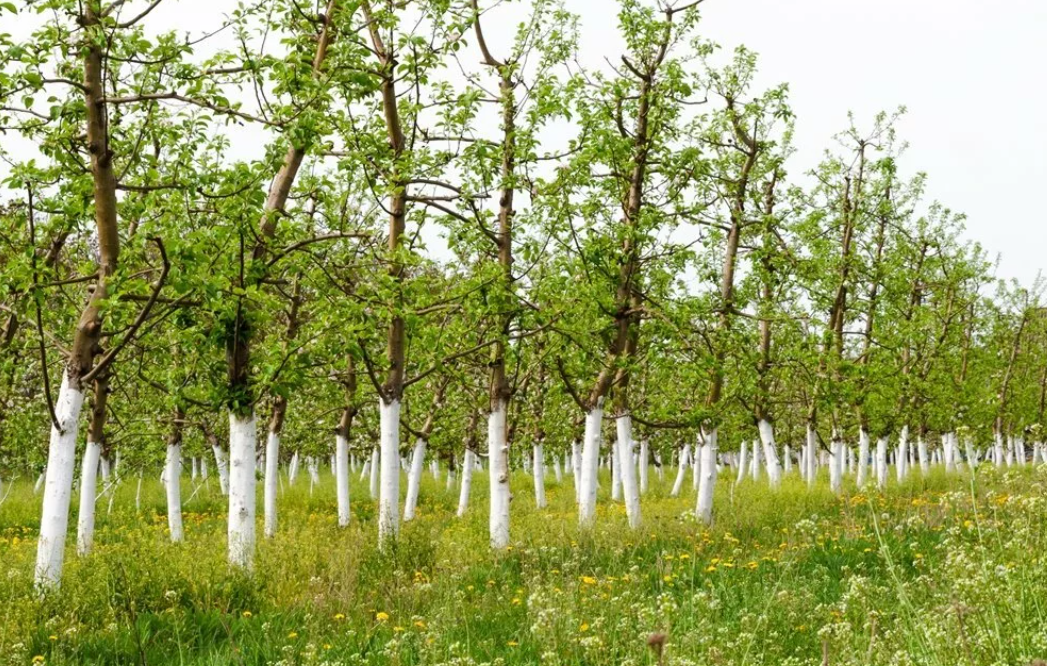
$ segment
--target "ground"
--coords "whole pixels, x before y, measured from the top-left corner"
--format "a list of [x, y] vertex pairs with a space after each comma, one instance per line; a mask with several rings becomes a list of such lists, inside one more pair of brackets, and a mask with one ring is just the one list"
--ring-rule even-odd
[[670, 474], [643, 498], [643, 529], [629, 531], [622, 506], [601, 495], [598, 525], [587, 533], [578, 529], [570, 477], [548, 483], [549, 510], [534, 509], [532, 479], [521, 472], [513, 477], [512, 548], [497, 554], [487, 548], [486, 483], [482, 474], [474, 478], [474, 500], [465, 520], [453, 517], [458, 495], [426, 473], [417, 520], [405, 525], [397, 546], [383, 552], [376, 545], [375, 506], [364, 483], [354, 477], [352, 526], [337, 528], [333, 479], [326, 473], [312, 493], [303, 474], [293, 486], [282, 480], [279, 535], [260, 542], [253, 574], [234, 573], [226, 564], [224, 503], [215, 479], [198, 488], [184, 476], [185, 544], [169, 544], [162, 488], [152, 472], [143, 485], [140, 512], [135, 509], [136, 475], [125, 478], [112, 499], [100, 499], [95, 554], [83, 560], [75, 556], [75, 502], [62, 589], [41, 599], [32, 589], [32, 574], [40, 501], [26, 475], [13, 483], [0, 511], [0, 664], [430, 664], [655, 664], [659, 657], [648, 643], [652, 634], [664, 633], [664, 664], [689, 664], [1009, 664], [1022, 666], [1047, 655], [1047, 469], [983, 469], [976, 475], [914, 472], [909, 482], [880, 493], [847, 486], [839, 499], [828, 492], [826, 478], [811, 492], [794, 476], [778, 492], [749, 480], [736, 487], [724, 474], [717, 490], [714, 526], [706, 529], [693, 519], [693, 490], [669, 499]]

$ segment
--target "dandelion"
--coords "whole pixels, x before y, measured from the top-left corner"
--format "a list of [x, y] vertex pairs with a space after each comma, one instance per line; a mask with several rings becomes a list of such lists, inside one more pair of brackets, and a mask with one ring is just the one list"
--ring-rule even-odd
[[298, 637], [298, 633], [294, 631], [292, 631], [288, 634], [287, 638], [290, 639], [295, 639]]
[[35, 664], [43, 664], [45, 660], [45, 658], [41, 655], [35, 655], [32, 659], [32, 663]]
[[252, 612], [248, 610], [244, 610], [241, 614], [243, 618], [251, 618], [253, 614], [252, 613]]
[[590, 629], [590, 625], [587, 623], [582, 623], [579, 628], [579, 631], [583, 633], [588, 631]]
[[385, 622], [390, 619], [390, 615], [383, 611], [381, 611], [376, 614], [375, 619], [379, 622]]
[[511, 647], [515, 647], [519, 645], [518, 641], [511, 640], [507, 642], [507, 646]]
[[54, 642], [58, 640], [58, 636], [53, 634], [49, 636], [49, 640], [53, 642]]
[[514, 598], [510, 601], [512, 605], [520, 605], [521, 603], [521, 599], [519, 598]]
[[323, 643], [323, 649], [326, 650], [330, 650], [332, 646], [329, 644], [325, 643], [324, 645]]
[[333, 616], [335, 621], [341, 621], [345, 619], [345, 615], [341, 613], [338, 613]]
[[587, 585], [595, 585], [597, 582], [596, 578], [589, 576], [582, 576], [581, 579], [582, 582]]

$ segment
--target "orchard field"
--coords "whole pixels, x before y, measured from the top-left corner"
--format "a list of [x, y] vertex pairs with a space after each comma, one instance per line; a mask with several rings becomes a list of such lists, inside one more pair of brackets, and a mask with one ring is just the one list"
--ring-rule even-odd
[[[1047, 300], [1036, 262], [997, 256], [998, 241], [1036, 246], [1043, 151], [1030, 135], [999, 125], [1039, 104], [1023, 98], [1039, 70], [1012, 85], [1003, 77], [1036, 60], [959, 33], [941, 50], [926, 45], [960, 18], [991, 30], [976, 11], [939, 12], [923, 35], [907, 18], [928, 2], [894, 9], [866, 0], [794, 12], [787, 53], [809, 53], [801, 100], [817, 88], [838, 125], [799, 117], [778, 56], [763, 60], [743, 43], [750, 27], [798, 0], [645, 0], [0, 0], [0, 664], [416, 665], [531, 664], [1042, 666], [1047, 654]], [[933, 124], [969, 114], [955, 136], [909, 122], [893, 81], [919, 74], [919, 90], [978, 97], [949, 103]], [[902, 130], [916, 126], [941, 158], [967, 169], [943, 188], [913, 159]], [[890, 86], [884, 104], [849, 114], [837, 98], [875, 81]], [[920, 47], [893, 66], [895, 28], [910, 30]], [[823, 28], [838, 10], [859, 12], [837, 35]], [[979, 195], [987, 204], [973, 225], [958, 207]], [[1007, 88], [1007, 115], [985, 94]], [[1041, 42], [997, 34], [1008, 49]], [[843, 34], [847, 44], [809, 54]]]
[[936, 470], [881, 492], [859, 493], [849, 481], [841, 497], [830, 492], [824, 478], [812, 491], [794, 474], [775, 492], [749, 479], [719, 487], [720, 518], [709, 528], [694, 520], [692, 490], [671, 499], [669, 479], [651, 482], [643, 530], [629, 531], [621, 503], [602, 503], [596, 530], [579, 531], [571, 479], [548, 484], [549, 509], [537, 512], [528, 474], [513, 476], [516, 537], [503, 552], [490, 551], [483, 502], [461, 519], [454, 516], [458, 495], [426, 472], [417, 518], [405, 526], [394, 548], [379, 550], [374, 534], [375, 507], [365, 483], [353, 482], [353, 518], [348, 528], [337, 527], [333, 478], [325, 473], [311, 491], [308, 479], [282, 483], [283, 531], [259, 547], [253, 577], [229, 569], [224, 550], [226, 508], [215, 481], [202, 481], [185, 505], [185, 542], [173, 545], [168, 538], [162, 488], [154, 480], [144, 482], [138, 512], [134, 477], [117, 484], [111, 510], [101, 511], [94, 554], [69, 563], [60, 592], [41, 601], [32, 589], [39, 502], [30, 482], [17, 482], [0, 510], [0, 664], [429, 664], [659, 664], [649, 637], [664, 634], [664, 664], [1010, 664], [1023, 666], [1047, 653], [1047, 468], [981, 468], [975, 477]]

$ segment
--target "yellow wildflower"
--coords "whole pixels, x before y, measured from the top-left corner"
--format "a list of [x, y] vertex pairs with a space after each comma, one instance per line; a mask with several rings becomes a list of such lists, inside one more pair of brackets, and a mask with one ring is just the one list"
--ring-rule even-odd
[[390, 619], [390, 615], [385, 612], [378, 612], [375, 617], [377, 621], [381, 622], [385, 622]]

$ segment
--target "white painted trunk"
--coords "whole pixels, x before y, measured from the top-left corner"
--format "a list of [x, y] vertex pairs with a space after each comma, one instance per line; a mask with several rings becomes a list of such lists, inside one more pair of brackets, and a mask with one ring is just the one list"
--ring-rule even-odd
[[491, 547], [495, 549], [505, 549], [509, 544], [510, 514], [509, 516], [510, 495], [506, 414], [506, 404], [503, 399], [490, 414], [488, 420], [488, 452], [490, 496], [489, 517], [489, 534]]
[[764, 456], [770, 485], [772, 489], [778, 488], [781, 482], [782, 468], [778, 455], [774, 435], [773, 425], [768, 421], [761, 419], [757, 425], [761, 443], [763, 448]]
[[742, 439], [740, 446], [737, 463], [738, 463], [737, 477], [735, 483], [736, 485], [741, 483], [745, 477], [750, 466], [748, 459], [748, 445], [746, 441]]
[[649, 480], [650, 452], [648, 439], [644, 438], [640, 443], [638, 468], [639, 478], [639, 493], [646, 494], [649, 489]]
[[696, 460], [701, 472], [696, 505], [696, 517], [708, 526], [712, 521], [713, 500], [717, 473], [717, 442], [718, 430], [714, 428], [708, 432], [704, 433], [700, 450]]
[[926, 443], [922, 436], [917, 436], [917, 446], [918, 458], [921, 470], [921, 475], [926, 476], [930, 471], [930, 462], [928, 456], [928, 451]]
[[612, 478], [611, 489], [611, 497], [612, 501], [617, 501], [621, 499], [620, 459], [617, 440], [610, 443], [611, 452], [609, 456], [611, 463], [611, 474]]
[[399, 440], [401, 403], [398, 399], [387, 403], [380, 397], [380, 423], [379, 486], [378, 501], [379, 505], [378, 520], [379, 543], [383, 544], [395, 539], [399, 531], [399, 503], [400, 461]]
[[369, 493], [372, 500], [378, 500], [379, 495], [380, 473], [380, 466], [381, 454], [379, 446], [375, 446], [372, 453], [370, 464]]
[[300, 463], [299, 451], [295, 451], [292, 456], [289, 466], [288, 475], [288, 481], [292, 486], [295, 482], [299, 471]]
[[229, 494], [228, 535], [229, 561], [234, 566], [250, 569], [253, 565], [256, 536], [256, 478], [255, 474], [256, 452], [256, 425], [254, 413], [247, 417], [240, 417], [230, 411]]
[[888, 448], [888, 441], [886, 437], [881, 437], [877, 439], [876, 458], [876, 464], [877, 484], [878, 488], [882, 490], [886, 488], [888, 475], [888, 462], [887, 458]]
[[427, 446], [425, 440], [418, 438], [413, 449], [409, 471], [403, 518], [405, 522], [412, 520], [415, 516], [420, 489], [421, 478], [424, 470], [424, 460]]
[[184, 537], [181, 504], [180, 488], [181, 466], [181, 445], [167, 445], [165, 466], [167, 510], [169, 531], [171, 541], [177, 543], [182, 541]]
[[460, 491], [457, 513], [457, 517], [463, 517], [467, 510], [470, 496], [472, 477], [475, 466], [475, 455], [471, 449], [466, 448], [463, 461]]
[[265, 458], [266, 462], [265, 467], [263, 494], [264, 528], [264, 537], [269, 538], [275, 536], [277, 528], [277, 505], [280, 435], [270, 431], [267, 438]]
[[636, 476], [636, 468], [633, 462], [633, 441], [630, 415], [626, 414], [616, 418], [616, 427], [619, 467], [619, 472], [626, 509], [627, 518], [631, 528], [635, 529], [639, 527], [641, 522], [641, 513], [639, 493]]
[[579, 510], [579, 522], [584, 527], [590, 527], [594, 524], [596, 515], [596, 504], [598, 484], [598, 470], [603, 412], [603, 401], [601, 397], [598, 403], [585, 417], [585, 432], [581, 458], [581, 476]]
[[553, 465], [554, 477], [558, 485], [562, 484], [563, 478], [563, 474], [560, 457], [557, 455], [553, 455]]
[[577, 441], [573, 441], [571, 455], [571, 469], [572, 481], [575, 491], [576, 504], [580, 504], [581, 500], [581, 446]]
[[47, 465], [44, 472], [44, 493], [34, 581], [39, 588], [57, 587], [60, 581], [63, 564], [65, 543], [75, 466], [75, 453], [79, 416], [83, 405], [84, 393], [69, 385], [67, 374], [63, 380], [57, 400], [54, 406], [56, 419], [60, 428], [51, 428]]
[[335, 461], [335, 471], [337, 518], [339, 527], [345, 527], [349, 525], [351, 516], [348, 452], [349, 444], [347, 438], [340, 434], [336, 434]]
[[534, 445], [533, 450], [533, 461], [532, 466], [535, 489], [536, 507], [543, 510], [546, 506], [545, 483], [544, 474], [545, 470], [543, 445], [539, 443]]
[[82, 557], [89, 555], [92, 549], [95, 518], [95, 500], [101, 447], [99, 443], [88, 441], [84, 452], [81, 469], [79, 510], [78, 515], [77, 550], [78, 555]]
[[752, 460], [750, 474], [752, 480], [758, 482], [761, 478], [763, 470], [762, 447], [756, 440], [751, 442], [751, 448]]
[[896, 475], [898, 482], [904, 481], [908, 474], [909, 442], [908, 443], [909, 429], [907, 425], [903, 425], [901, 429], [896, 464]]
[[863, 427], [859, 429], [859, 442], [857, 468], [857, 478], [856, 482], [858, 487], [862, 488], [865, 484], [868, 478], [868, 473], [870, 449], [870, 439], [868, 431]]
[[215, 459], [216, 468], [219, 476], [219, 480], [220, 490], [222, 495], [228, 495], [229, 491], [229, 473], [227, 457], [223, 449], [219, 445], [215, 444], [212, 448]]
[[441, 470], [438, 459], [435, 458], [430, 461], [430, 471], [433, 477], [437, 481], [439, 481], [441, 477]]
[[994, 437], [993, 456], [996, 467], [1000, 468], [1004, 466], [1004, 441], [1002, 432], [995, 430]]
[[844, 444], [834, 436], [830, 444], [831, 449], [830, 456], [829, 470], [830, 476], [830, 489], [834, 494], [839, 495], [842, 491], [842, 481], [844, 462]]
[[816, 432], [811, 424], [808, 424], [806, 431], [806, 444], [804, 460], [805, 464], [805, 477], [808, 487], [813, 487], [817, 477], [817, 437]]
[[690, 460], [692, 484], [692, 489], [696, 494], [699, 487], [700, 481], [700, 461], [699, 454], [702, 441], [701, 435], [699, 434], [697, 441], [690, 453]]
[[690, 455], [690, 444], [685, 443], [678, 455], [678, 463], [677, 476], [670, 494], [672, 497], [676, 497], [680, 494], [684, 480], [686, 477], [686, 472]]
[[784, 462], [783, 471], [784, 474], [788, 474], [792, 472], [792, 465], [793, 465], [791, 448], [787, 443], [783, 447], [783, 458]]

